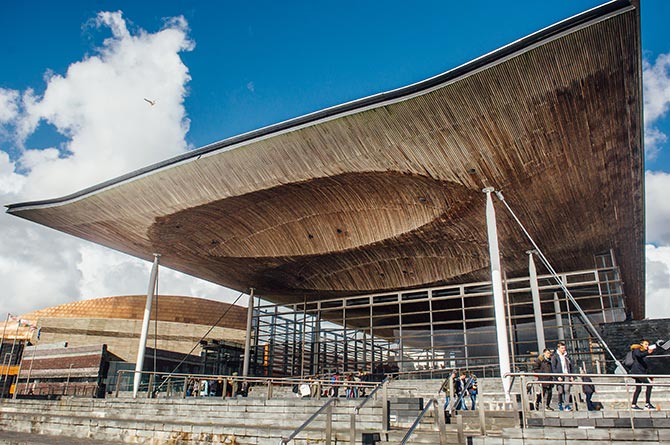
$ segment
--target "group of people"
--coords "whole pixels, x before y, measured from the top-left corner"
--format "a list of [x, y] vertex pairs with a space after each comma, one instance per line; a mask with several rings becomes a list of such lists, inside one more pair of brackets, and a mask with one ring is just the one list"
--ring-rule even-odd
[[[556, 376], [539, 375], [539, 380], [543, 382], [535, 400], [535, 409], [539, 409], [543, 402], [545, 410], [554, 410], [551, 406], [553, 388], [555, 385], [558, 396], [558, 410], [571, 411], [572, 407], [571, 384], [565, 383], [574, 381], [574, 377], [564, 375], [573, 373], [573, 366], [564, 342], [558, 341], [555, 353], [545, 348], [535, 361], [533, 367], [533, 372], [540, 374], [556, 374]], [[649, 340], [643, 340], [639, 343], [630, 346], [632, 363], [629, 370], [630, 374], [637, 375], [648, 374], [648, 366], [646, 362], [646, 357], [653, 352], [654, 348], [649, 348]], [[631, 410], [643, 410], [637, 404], [642, 388], [646, 383], [646, 400], [645, 409], [652, 410], [656, 409], [651, 402], [652, 387], [650, 378], [635, 378], [636, 385], [631, 404]], [[591, 399], [596, 390], [591, 378], [586, 376], [581, 376], [582, 390], [585, 398], [588, 411], [596, 410], [596, 403]]]
[[[567, 353], [565, 342], [559, 341], [555, 353], [546, 347], [534, 362], [533, 371], [539, 374], [560, 374], [553, 378], [546, 376], [541, 376], [540, 380], [548, 382], [541, 384], [541, 390], [537, 395], [534, 408], [539, 409], [540, 403], [544, 403], [545, 410], [554, 410], [551, 406], [552, 396], [552, 389], [555, 384], [558, 395], [558, 410], [572, 411], [571, 400], [571, 385], [563, 383], [567, 380], [572, 382], [573, 378], [561, 375], [562, 374], [572, 374], [572, 362]], [[583, 385], [583, 390], [587, 400], [588, 409], [591, 410], [595, 409], [591, 400], [592, 395], [595, 391], [594, 385]], [[559, 383], [548, 383], [551, 380]], [[583, 379], [588, 379], [588, 377], [583, 377]]]
[[[355, 372], [350, 372], [342, 374], [336, 371], [331, 376], [321, 376], [319, 381], [313, 378], [308, 382], [304, 382], [294, 386], [293, 390], [297, 397], [304, 398], [312, 397], [313, 398], [318, 396], [321, 389], [321, 397], [338, 397], [343, 396], [349, 399], [362, 397], [366, 397], [366, 388], [359, 383], [368, 381], [368, 374], [363, 371]], [[329, 380], [331, 385], [323, 385], [322, 380]]]
[[[446, 399], [444, 407], [445, 411], [449, 411], [451, 408], [457, 410], [475, 410], [477, 397], [478, 393], [477, 378], [475, 374], [464, 372], [459, 373], [453, 370], [449, 377], [442, 384], [440, 391], [446, 393]], [[470, 408], [467, 407], [467, 400], [471, 401]]]
[[202, 379], [192, 378], [187, 382], [186, 397], [222, 397], [225, 389], [227, 397], [233, 397], [238, 396], [246, 397], [250, 389], [247, 381], [240, 381], [237, 377], [237, 372], [234, 372], [232, 377], [228, 378], [224, 383], [224, 378], [210, 379]]

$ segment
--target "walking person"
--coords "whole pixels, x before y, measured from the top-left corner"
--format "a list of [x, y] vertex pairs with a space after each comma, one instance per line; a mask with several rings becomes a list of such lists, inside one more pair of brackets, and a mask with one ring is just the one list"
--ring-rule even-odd
[[[551, 358], [552, 373], [557, 374], [571, 374], [572, 370], [571, 361], [567, 353], [565, 342], [559, 341], [557, 344], [556, 353]], [[572, 411], [572, 408], [570, 404], [571, 397], [570, 392], [571, 389], [569, 384], [564, 384], [563, 382], [571, 381], [574, 379], [570, 376], [560, 375], [555, 378], [560, 383], [556, 384], [558, 396], [558, 406], [559, 410]]]
[[444, 392], [446, 396], [444, 407], [445, 412], [450, 411], [450, 404], [452, 396], [452, 389], [455, 394], [456, 382], [455, 384], [456, 376], [456, 371], [452, 371], [448, 377], [444, 381], [438, 393]]
[[[535, 361], [533, 367], [533, 372], [540, 374], [552, 374], [552, 362], [551, 364], [552, 353], [550, 349], [545, 348]], [[535, 403], [535, 409], [539, 411], [540, 403], [543, 403], [546, 410], [554, 411], [550, 406], [552, 398], [552, 383], [541, 383], [541, 392], [538, 392]], [[552, 378], [548, 376], [538, 376], [539, 380], [543, 381], [547, 381]]]
[[471, 410], [475, 410], [476, 406], [476, 401], [478, 393], [477, 379], [475, 374], [470, 374], [470, 377], [468, 381], [468, 392], [470, 397], [471, 403]]
[[[649, 345], [649, 341], [644, 339], [638, 344], [634, 344], [630, 346], [633, 360], [633, 364], [630, 370], [630, 374], [649, 374], [648, 365], [646, 362], [646, 357], [654, 351], [655, 345], [651, 347]], [[651, 403], [651, 394], [652, 392], [651, 379], [642, 377], [643, 378], [634, 378], [635, 382], [637, 383], [631, 404], [631, 408], [635, 410], [641, 410], [637, 403], [643, 384], [649, 384], [646, 386], [645, 401], [645, 409], [654, 410], [655, 408]]]
[[455, 396], [457, 401], [456, 408], [460, 410], [468, 410], [465, 402], [465, 398], [468, 394], [466, 376], [466, 372], [461, 372], [459, 379], [457, 379], [455, 387]]
[[[582, 390], [585, 396], [588, 411], [592, 411], [596, 410], [595, 405], [592, 400], [592, 395], [596, 392], [595, 385], [591, 384], [582, 385]], [[592, 378], [585, 376], [581, 377], [582, 382], [592, 383]], [[582, 374], [585, 374], [585, 370], [582, 370]]]

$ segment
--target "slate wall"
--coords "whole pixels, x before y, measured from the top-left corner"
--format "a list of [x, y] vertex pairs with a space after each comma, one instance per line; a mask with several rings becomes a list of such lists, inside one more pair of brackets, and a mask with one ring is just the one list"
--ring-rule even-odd
[[[653, 343], [659, 341], [663, 343], [670, 341], [670, 319], [654, 319], [652, 320], [633, 320], [621, 322], [603, 324], [600, 326], [602, 335], [605, 341], [616, 357], [622, 360], [629, 350], [632, 344], [637, 343], [642, 339], [646, 339]], [[656, 352], [647, 359], [650, 366], [650, 372], [654, 374], [670, 374], [670, 350], [666, 350], [659, 348]], [[614, 364], [608, 361], [607, 370], [608, 374], [614, 372]]]

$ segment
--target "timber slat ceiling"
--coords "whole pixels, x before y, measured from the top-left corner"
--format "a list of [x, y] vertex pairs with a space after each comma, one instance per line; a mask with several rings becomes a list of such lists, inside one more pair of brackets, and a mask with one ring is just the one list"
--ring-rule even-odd
[[[574, 20], [575, 26], [552, 34], [503, 57], [488, 55], [489, 63], [453, 77], [446, 73], [444, 83], [383, 103], [332, 115], [308, 124], [284, 125], [283, 130], [247, 140], [230, 149], [226, 146], [154, 168], [116, 183], [50, 202], [12, 205], [8, 212], [150, 261], [155, 251], [165, 266], [235, 289], [255, 288], [258, 293], [281, 303], [456, 282], [486, 280], [489, 273], [485, 221], [485, 197], [481, 190], [488, 185], [500, 190], [558, 271], [594, 267], [593, 255], [613, 249], [623, 272], [628, 303], [637, 317], [644, 315], [643, 213], [639, 23], [638, 11], [621, 1], [599, 13], [590, 12], [590, 21]], [[525, 275], [529, 245], [501, 206], [497, 209], [503, 264], [508, 275]]]

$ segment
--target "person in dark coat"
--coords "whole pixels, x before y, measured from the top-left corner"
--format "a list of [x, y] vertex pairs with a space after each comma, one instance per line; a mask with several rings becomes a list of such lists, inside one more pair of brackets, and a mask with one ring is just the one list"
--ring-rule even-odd
[[[633, 364], [629, 373], [636, 375], [649, 374], [648, 367], [646, 361], [646, 357], [654, 351], [654, 347], [650, 348], [648, 340], [643, 339], [639, 344], [635, 344], [630, 347], [633, 359]], [[637, 404], [638, 398], [642, 389], [643, 384], [649, 384], [646, 386], [645, 401], [645, 409], [654, 410], [655, 408], [651, 403], [651, 391], [652, 393], [651, 379], [642, 377], [640, 378], [633, 378], [637, 384], [632, 398], [631, 408], [635, 410], [642, 410]]]
[[[542, 353], [535, 360], [533, 366], [533, 372], [543, 374], [552, 374], [552, 369], [551, 360], [552, 354], [550, 349], [545, 348]], [[552, 398], [552, 383], [543, 383], [541, 392], [538, 392], [535, 403], [535, 409], [538, 410], [542, 401], [547, 410], [553, 410], [550, 405]], [[549, 376], [538, 376], [539, 380], [543, 381], [547, 381], [552, 378]]]
[[[588, 411], [592, 411], [596, 410], [595, 405], [592, 401], [592, 395], [596, 392], [595, 385], [591, 384], [582, 385], [582, 390], [585, 396]], [[592, 383], [592, 378], [585, 376], [581, 377], [582, 382]], [[582, 373], [586, 373], [583, 370]]]
[[461, 410], [468, 410], [465, 401], [465, 397], [468, 396], [466, 373], [461, 371], [460, 376], [457, 380], [456, 378], [454, 389], [455, 391], [456, 405], [456, 409]]

